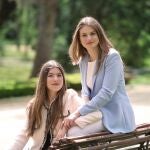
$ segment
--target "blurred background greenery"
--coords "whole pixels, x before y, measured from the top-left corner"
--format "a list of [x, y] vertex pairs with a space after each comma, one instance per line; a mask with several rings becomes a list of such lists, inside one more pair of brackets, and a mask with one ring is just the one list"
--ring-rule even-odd
[[68, 48], [71, 41], [73, 32], [77, 23], [81, 17], [88, 16], [92, 16], [99, 20], [115, 47], [120, 52], [126, 67], [125, 75], [127, 84], [150, 84], [150, 22], [148, 21], [150, 17], [150, 0], [137, 0], [136, 2], [128, 0], [114, 0], [116, 1], [108, 0], [39, 0], [1, 0], [0, 3], [0, 98], [5, 97], [28, 95], [33, 94], [35, 89], [37, 76], [43, 63], [50, 59], [55, 59], [61, 63], [64, 67], [66, 72], [68, 86], [79, 90], [81, 89], [79, 72], [78, 67], [72, 66], [71, 62], [68, 56]]

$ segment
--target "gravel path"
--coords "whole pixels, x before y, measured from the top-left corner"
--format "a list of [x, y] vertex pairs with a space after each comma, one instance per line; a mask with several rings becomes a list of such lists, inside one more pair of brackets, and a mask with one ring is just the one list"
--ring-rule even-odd
[[[15, 136], [23, 124], [24, 123], [25, 113], [25, 108], [27, 103], [31, 98], [31, 96], [27, 96], [25, 97], [9, 98], [9, 100], [7, 99], [1, 99], [0, 102], [0, 150], [3, 150], [3, 146], [4, 148]], [[132, 103], [136, 118], [136, 124], [147, 123], [145, 122], [150, 123], [150, 85], [145, 85], [131, 86], [131, 85], [126, 87], [127, 89], [127, 91]]]

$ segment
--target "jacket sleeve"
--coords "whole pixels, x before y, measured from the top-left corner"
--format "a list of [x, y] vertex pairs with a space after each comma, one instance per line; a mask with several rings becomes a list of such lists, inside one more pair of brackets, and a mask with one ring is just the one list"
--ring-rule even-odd
[[97, 121], [100, 121], [102, 118], [102, 114], [99, 110], [97, 111], [96, 111], [89, 113], [86, 115], [78, 117], [75, 121], [75, 122], [80, 128], [84, 128], [84, 127]]
[[68, 94], [67, 99], [65, 111], [67, 108], [67, 112], [68, 111], [71, 113], [75, 112], [78, 108], [79, 110], [79, 107], [83, 105], [84, 104], [85, 104], [84, 100], [80, 97], [79, 97], [78, 93], [74, 90], [72, 89], [68, 89], [67, 92], [67, 96]]
[[[116, 52], [111, 54], [109, 54], [104, 63], [105, 67], [104, 77], [103, 80], [102, 84], [102, 88], [99, 89], [99, 91], [96, 96], [91, 99], [87, 104], [82, 107], [81, 107], [79, 111], [81, 115], [85, 115], [96, 110], [101, 108], [107, 104], [111, 99], [117, 88], [119, 81], [119, 80], [123, 79], [121, 78], [121, 74], [123, 73], [123, 66], [122, 61], [120, 55]], [[98, 73], [97, 75], [99, 75]]]
[[[72, 113], [78, 109], [83, 105], [89, 101], [89, 100], [81, 98], [82, 97], [79, 97], [77, 92], [71, 89], [69, 89], [68, 92], [68, 109], [70, 112], [71, 113]], [[102, 117], [102, 115], [100, 111], [94, 111], [96, 112], [92, 112], [84, 116], [81, 116], [75, 120], [75, 122], [79, 127], [83, 128], [87, 125], [95, 122], [101, 119]]]

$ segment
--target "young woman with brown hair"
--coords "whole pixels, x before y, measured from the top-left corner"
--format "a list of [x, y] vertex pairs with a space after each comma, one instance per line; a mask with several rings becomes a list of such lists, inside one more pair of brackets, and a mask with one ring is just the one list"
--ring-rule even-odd
[[69, 50], [69, 55], [71, 59], [73, 64], [78, 64], [80, 69], [81, 77], [82, 89], [81, 94], [84, 99], [88, 100], [87, 104], [86, 104], [72, 114], [66, 119], [64, 121], [64, 126], [69, 130], [67, 134], [71, 136], [78, 135], [83, 135], [89, 134], [89, 130], [88, 126], [82, 129], [78, 127], [74, 127], [74, 122], [78, 117], [86, 115], [94, 111], [98, 110], [102, 117], [95, 123], [90, 126], [90, 133], [98, 132], [105, 128], [107, 130], [113, 133], [117, 133], [120, 132], [125, 133], [133, 131], [135, 128], [135, 122], [134, 113], [125, 89], [124, 70], [123, 63], [121, 57], [119, 53], [113, 46], [111, 42], [108, 38], [104, 30], [99, 22], [95, 18], [91, 17], [83, 17], [78, 23], [74, 32], [72, 41]]
[[[40, 72], [34, 98], [31, 100], [27, 106], [27, 117], [25, 126], [23, 127], [21, 131], [16, 137], [16, 138], [7, 150], [17, 150], [28, 149], [37, 150], [41, 149], [43, 150], [48, 149], [48, 148], [51, 144], [53, 142], [62, 138], [66, 135], [67, 130], [63, 127], [63, 122], [64, 118], [68, 116], [69, 114], [74, 112], [79, 107], [84, 104], [84, 101], [79, 97], [77, 92], [75, 90], [71, 89], [67, 89], [64, 71], [63, 67], [57, 62], [53, 60], [50, 60], [43, 65]], [[78, 126], [83, 127], [92, 122], [93, 122], [93, 118], [91, 121], [90, 116], [94, 115], [95, 112], [79, 119], [78, 118], [74, 125]], [[101, 116], [97, 115], [94, 120]]]

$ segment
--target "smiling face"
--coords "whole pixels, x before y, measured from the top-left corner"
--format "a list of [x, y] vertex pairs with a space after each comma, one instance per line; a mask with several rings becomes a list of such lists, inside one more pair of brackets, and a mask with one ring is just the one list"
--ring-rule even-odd
[[87, 49], [87, 50], [92, 49], [96, 49], [98, 46], [99, 41], [98, 36], [96, 32], [92, 27], [86, 25], [82, 27], [79, 32], [80, 37], [80, 41], [83, 47]]
[[56, 95], [59, 90], [63, 87], [63, 76], [59, 68], [56, 67], [54, 68], [49, 69], [47, 77], [47, 87], [50, 93]]

